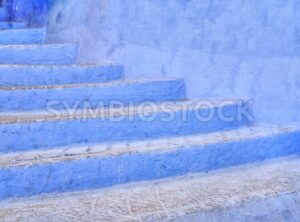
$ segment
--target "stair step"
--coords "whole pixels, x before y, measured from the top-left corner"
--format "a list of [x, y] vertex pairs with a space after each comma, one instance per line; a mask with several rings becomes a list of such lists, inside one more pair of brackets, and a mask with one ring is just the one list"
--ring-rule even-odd
[[0, 64], [28, 64], [49, 65], [63, 65], [74, 64], [76, 61], [78, 46], [77, 44], [36, 44], [32, 45], [0, 45]]
[[[300, 159], [298, 155], [289, 157], [221, 170], [208, 173], [196, 173], [183, 176], [144, 182], [122, 185], [104, 189], [97, 189], [86, 191], [69, 192], [61, 194], [41, 195], [36, 197], [11, 199], [0, 202], [0, 216], [3, 221], [48, 221], [51, 217], [51, 221], [79, 221], [83, 218], [88, 221], [212, 221], [213, 215], [218, 216], [220, 220], [213, 221], [250, 221], [250, 215], [246, 211], [251, 205], [257, 207], [252, 216], [254, 221], [264, 212], [277, 220], [288, 210], [289, 214], [299, 215], [300, 169]], [[36, 178], [36, 182], [29, 186], [25, 184], [18, 184], [18, 188], [24, 189], [43, 184], [44, 189], [50, 188], [46, 182], [37, 178], [39, 174], [35, 173], [33, 177], [29, 173], [21, 177]], [[229, 211], [243, 207], [245, 211], [231, 215]], [[62, 178], [57, 174], [40, 174], [45, 177], [50, 175]], [[272, 214], [272, 209], [278, 209], [277, 215]], [[76, 165], [72, 171], [80, 170]], [[11, 187], [7, 187], [7, 192], [11, 191]], [[57, 187], [60, 181], [56, 181]]]
[[49, 150], [11, 153], [0, 155], [1, 184], [0, 195], [1, 199], [12, 197], [37, 195], [44, 193], [63, 192], [99, 188], [125, 183], [163, 178], [182, 175], [189, 173], [205, 172], [228, 167], [271, 159], [300, 153], [300, 128], [268, 128], [256, 126], [250, 128], [246, 127], [229, 131], [153, 140], [149, 141], [113, 144], [104, 144], [74, 147], [70, 146]]
[[6, 21], [7, 20], [7, 16], [6, 9], [4, 7], [0, 7], [0, 21]]
[[95, 82], [98, 83], [103, 82], [107, 82], [123, 78], [124, 70], [123, 66], [109, 65], [105, 66], [97, 65], [67, 65], [63, 66], [55, 65], [57, 66], [45, 65], [0, 65], [0, 86], [34, 86], [57, 85], [68, 84], [91, 83]]
[[156, 79], [154, 80], [117, 81], [108, 83], [87, 83], [81, 84], [63, 85], [19, 87], [0, 87], [0, 108], [2, 112], [11, 111], [46, 110], [50, 104], [52, 108], [59, 109], [64, 109], [69, 106], [73, 107], [76, 103], [80, 108], [87, 103], [93, 104], [95, 106], [101, 103], [108, 105], [112, 102], [122, 102], [123, 104], [134, 103], [140, 103], [144, 101], [149, 101], [153, 102], [170, 100], [172, 101], [185, 99], [185, 92], [184, 81], [180, 79]]
[[[6, 114], [2, 113], [0, 117], [0, 131], [1, 135], [0, 146], [0, 152], [9, 152], [50, 148], [75, 144], [91, 144], [95, 143], [123, 141], [146, 139], [161, 137], [185, 135], [193, 133], [202, 133], [234, 128], [246, 124], [249, 120], [240, 114], [241, 101], [237, 100], [225, 101], [211, 102], [211, 107], [207, 107], [207, 102], [196, 101], [153, 103], [146, 103], [136, 106], [132, 106], [117, 108], [80, 109], [68, 110], [60, 112], [54, 110], [50, 110], [46, 112], [36, 113], [29, 112], [25, 113], [11, 113]], [[224, 120], [220, 114], [221, 112], [226, 118], [232, 118]]]
[[45, 29], [41, 29], [35, 28], [36, 29], [31, 29], [27, 28], [29, 29], [16, 29], [0, 30], [0, 44], [10, 45], [11, 44], [40, 44], [44, 42], [45, 34]]
[[7, 29], [23, 29], [27, 27], [27, 24], [26, 23], [16, 22], [0, 22], [0, 30]]

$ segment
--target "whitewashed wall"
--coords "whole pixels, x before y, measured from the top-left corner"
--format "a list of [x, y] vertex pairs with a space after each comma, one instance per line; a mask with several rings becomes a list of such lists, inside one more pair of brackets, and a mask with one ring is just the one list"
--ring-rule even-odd
[[161, 76], [174, 76], [183, 77], [187, 84], [189, 98], [203, 98], [228, 97], [253, 99], [255, 103], [254, 108], [256, 117], [259, 122], [274, 123], [300, 123], [300, 2], [295, 0], [150, 0], [65, 0], [58, 3], [52, 11], [48, 29], [49, 35], [49, 41], [79, 41], [81, 44], [80, 63], [101, 63], [112, 62], [124, 64], [127, 78], [149, 78]]

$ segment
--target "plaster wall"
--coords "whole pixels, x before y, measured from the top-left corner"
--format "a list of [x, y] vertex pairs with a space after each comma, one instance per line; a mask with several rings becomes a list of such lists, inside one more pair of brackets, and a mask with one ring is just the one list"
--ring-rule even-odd
[[254, 103], [254, 114], [258, 122], [282, 124], [291, 123], [300, 123], [300, 59], [300, 2], [296, 0], [253, 0], [249, 1], [239, 0], [133, 0], [126, 1], [117, 0], [67, 0], [57, 2], [52, 9], [48, 27], [49, 41], [78, 41], [81, 45], [79, 63], [103, 63], [112, 62], [125, 65], [125, 76], [129, 78], [182, 77], [186, 81], [188, 97], [193, 98], [209, 99], [219, 97], [228, 97], [252, 99]]

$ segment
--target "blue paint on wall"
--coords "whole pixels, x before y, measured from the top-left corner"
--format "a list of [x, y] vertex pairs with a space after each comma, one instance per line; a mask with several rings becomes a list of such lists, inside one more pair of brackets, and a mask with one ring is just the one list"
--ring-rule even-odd
[[[299, 101], [300, 89], [299, 77], [300, 67], [299, 57], [300, 51], [300, 5], [298, 0], [273, 0], [257, 1], [231, 0], [225, 1], [201, 0], [178, 1], [154, 0], [93, 0], [83, 3], [79, 0], [73, 0], [63, 4], [57, 3], [50, 14], [49, 39], [53, 41], [63, 40], [79, 41], [82, 49], [79, 56], [80, 61], [114, 61], [125, 66], [125, 75], [129, 77], [178, 76], [186, 80], [188, 97], [204, 99], [219, 97], [241, 97], [255, 100], [254, 109], [258, 122], [281, 124], [290, 123], [300, 123]], [[58, 24], [56, 19], [58, 12], [62, 15]]]
[[31, 25], [44, 25], [47, 21], [48, 13], [50, 9], [54, 2], [54, 0], [9, 0], [5, 2], [6, 6], [10, 19], [14, 21], [26, 22], [30, 24]]

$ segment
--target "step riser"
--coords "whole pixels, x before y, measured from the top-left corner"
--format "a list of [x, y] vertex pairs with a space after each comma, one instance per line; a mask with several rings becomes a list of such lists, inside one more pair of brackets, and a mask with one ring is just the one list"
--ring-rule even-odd
[[0, 22], [0, 30], [11, 29], [23, 29], [27, 27], [28, 26], [24, 23], [7, 22]]
[[5, 8], [0, 8], [0, 23], [2, 21], [6, 21], [7, 19], [7, 14]]
[[30, 64], [34, 65], [38, 64], [43, 65], [64, 65], [75, 64], [78, 50], [78, 45], [74, 44], [63, 44], [61, 45], [42, 45], [20, 46], [0, 46], [0, 64]]
[[44, 38], [45, 34], [44, 29], [21, 29], [19, 30], [6, 30], [0, 31], [0, 44], [8, 45], [13, 44], [40, 44], [44, 42]]
[[146, 153], [140, 154], [134, 153], [121, 156], [114, 156], [103, 158], [93, 158], [67, 162], [56, 163], [41, 165], [35, 165], [28, 167], [22, 167], [2, 168], [0, 172], [0, 199], [12, 197], [37, 195], [43, 193], [61, 192], [106, 187], [124, 183], [162, 178], [180, 175], [193, 172], [206, 172], [212, 170], [269, 159], [300, 153], [300, 132], [296, 132], [287, 134], [274, 136], [269, 138], [257, 139], [204, 146], [197, 146], [186, 149], [182, 149], [171, 152]]
[[107, 82], [120, 79], [123, 77], [124, 70], [122, 66], [95, 67], [89, 67], [59, 66], [0, 66], [0, 86], [37, 86], [54, 85], [73, 84], [86, 83]]
[[172, 100], [180, 100], [185, 99], [185, 91], [184, 82], [181, 80], [171, 80], [169, 81], [152, 81], [141, 83], [134, 83], [128, 84], [124, 83], [117, 85], [112, 84], [105, 87], [103, 85], [97, 86], [79, 87], [75, 88], [43, 89], [19, 90], [0, 90], [0, 107], [1, 111], [44, 110], [51, 105], [51, 107], [60, 110], [65, 110], [66, 107], [72, 107], [77, 104], [84, 105], [84, 101], [88, 102], [93, 106], [103, 103], [104, 105], [108, 105], [113, 101], [121, 102], [125, 104], [130, 103], [139, 103], [145, 101], [152, 101], [154, 102]]
[[0, 147], [0, 151], [5, 153], [9, 152], [48, 148], [49, 149], [58, 146], [63, 146], [75, 144], [89, 144], [105, 142], [109, 143], [111, 142], [149, 139], [162, 137], [186, 135], [196, 133], [205, 133], [219, 130], [235, 128], [247, 124], [246, 118], [242, 120], [238, 119], [238, 109], [236, 105], [229, 105], [223, 107], [224, 116], [233, 117], [234, 121], [223, 121], [216, 113], [211, 119], [203, 121], [199, 116], [199, 111], [204, 117], [203, 110], [201, 110], [178, 111], [171, 114], [166, 112], [154, 113], [150, 117], [141, 115], [99, 119], [79, 120], [52, 122], [43, 122], [16, 124], [2, 124], [0, 127], [1, 136]]

